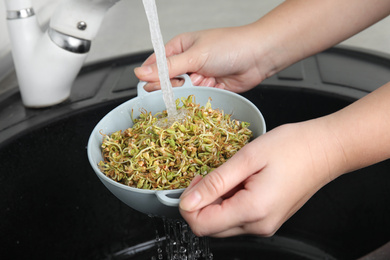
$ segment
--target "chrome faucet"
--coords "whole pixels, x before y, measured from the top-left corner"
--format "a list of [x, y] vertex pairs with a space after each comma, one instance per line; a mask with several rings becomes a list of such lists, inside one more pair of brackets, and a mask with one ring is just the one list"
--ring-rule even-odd
[[72, 85], [84, 62], [90, 49], [91, 43], [98, 32], [106, 12], [120, 0], [63, 0], [54, 12], [50, 20], [49, 28], [43, 32], [38, 22], [32, 5], [31, 0], [5, 0], [7, 11], [7, 21], [16, 73], [23, 103], [27, 107], [47, 107], [63, 102], [69, 97]]

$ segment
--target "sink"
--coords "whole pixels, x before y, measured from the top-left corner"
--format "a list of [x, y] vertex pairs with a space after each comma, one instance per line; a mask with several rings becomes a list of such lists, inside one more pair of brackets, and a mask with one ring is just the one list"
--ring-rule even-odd
[[[86, 66], [81, 71], [74, 85], [70, 99], [62, 104], [44, 109], [29, 109], [23, 107], [17, 89], [10, 89], [0, 97], [0, 246], [0, 259], [27, 259], [31, 258], [48, 259], [141, 259], [134, 252], [126, 258], [113, 257], [123, 250], [154, 240], [155, 234], [155, 220], [126, 206], [110, 193], [98, 179], [89, 164], [86, 152], [88, 138], [94, 126], [105, 114], [118, 105], [135, 96], [137, 80], [132, 71], [151, 53], [140, 53]], [[246, 236], [224, 239], [211, 239], [211, 251], [215, 250], [215, 259], [228, 259], [226, 252], [235, 252], [242, 257], [233, 259], [257, 259], [262, 254], [267, 255], [271, 252], [290, 252], [294, 249], [298, 259], [355, 259], [371, 252], [390, 241], [390, 161], [385, 161], [341, 177], [319, 190], [271, 239]], [[338, 110], [390, 80], [390, 59], [385, 56], [353, 49], [333, 48], [295, 64], [242, 95], [251, 100], [263, 113], [269, 130], [281, 124], [305, 120], [328, 114]], [[244, 256], [239, 250], [246, 247], [254, 249]], [[373, 77], [367, 78], [366, 73], [374, 73]]]

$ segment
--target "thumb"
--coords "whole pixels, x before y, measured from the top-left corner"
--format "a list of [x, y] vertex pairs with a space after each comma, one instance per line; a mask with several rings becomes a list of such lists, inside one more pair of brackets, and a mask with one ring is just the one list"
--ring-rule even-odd
[[184, 192], [181, 197], [180, 208], [185, 211], [192, 212], [200, 209], [208, 205], [213, 203], [223, 197], [235, 188], [259, 169], [256, 165], [257, 160], [251, 156], [253, 150], [255, 146], [253, 142], [246, 145], [225, 163], [205, 176], [202, 180], [198, 181], [195, 185], [191, 185], [190, 189]]
[[[191, 60], [190, 55], [186, 52], [180, 54], [167, 57], [167, 62], [169, 73], [169, 78], [173, 78], [179, 75], [187, 73], [196, 71], [196, 64], [189, 62]], [[154, 62], [153, 63], [149, 62], [145, 63], [140, 67], [135, 68], [134, 71], [135, 74], [140, 80], [148, 82], [155, 82], [159, 81], [158, 71], [157, 64], [153, 58]]]

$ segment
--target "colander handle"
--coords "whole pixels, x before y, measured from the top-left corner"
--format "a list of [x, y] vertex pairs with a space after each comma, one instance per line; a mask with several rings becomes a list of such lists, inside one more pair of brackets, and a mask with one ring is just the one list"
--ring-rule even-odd
[[164, 190], [156, 191], [156, 193], [155, 193], [159, 201], [163, 204], [167, 206], [175, 207], [179, 207], [178, 206], [180, 202], [180, 197], [184, 190], [185, 189], [178, 189], [176, 190]]
[[[141, 81], [140, 81], [137, 86], [137, 91], [138, 97], [144, 96], [145, 95], [149, 93], [144, 88], [144, 86], [149, 82]], [[183, 74], [176, 77], [174, 78], [183, 78], [184, 80], [184, 84], [180, 87], [191, 87], [193, 86], [190, 78], [188, 74]]]

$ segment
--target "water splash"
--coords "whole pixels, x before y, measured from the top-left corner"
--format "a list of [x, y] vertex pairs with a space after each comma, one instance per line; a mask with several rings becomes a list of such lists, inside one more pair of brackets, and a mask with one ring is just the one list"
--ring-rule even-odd
[[[187, 223], [182, 219], [177, 219], [159, 218], [151, 216], [155, 224], [156, 230], [156, 241], [157, 247], [156, 256], [151, 257], [151, 260], [213, 260], [213, 255], [210, 250], [209, 241], [209, 237], [197, 237], [192, 231]], [[159, 223], [162, 222], [163, 229], [159, 228]], [[164, 239], [160, 238], [164, 237]]]

